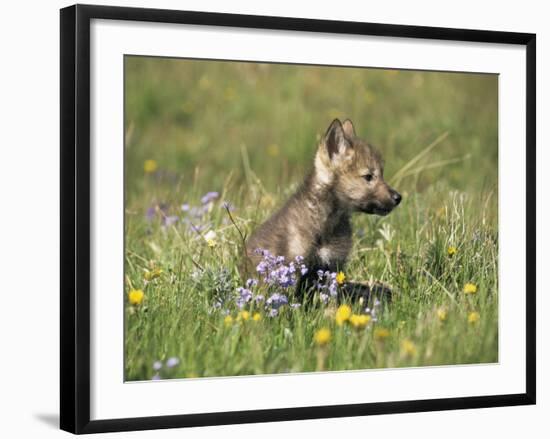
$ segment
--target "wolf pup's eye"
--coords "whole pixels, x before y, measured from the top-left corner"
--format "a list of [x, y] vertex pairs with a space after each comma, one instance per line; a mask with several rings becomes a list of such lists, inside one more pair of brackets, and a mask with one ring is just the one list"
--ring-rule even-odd
[[370, 174], [367, 174], [363, 176], [367, 182], [371, 182], [373, 179], [374, 178], [372, 174], [368, 173]]

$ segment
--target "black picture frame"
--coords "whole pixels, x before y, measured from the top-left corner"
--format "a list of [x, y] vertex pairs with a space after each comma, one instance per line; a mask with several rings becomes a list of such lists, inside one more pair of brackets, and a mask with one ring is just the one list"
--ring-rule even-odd
[[[535, 302], [536, 284], [536, 219], [535, 153], [536, 127], [536, 34], [351, 22], [184, 11], [81, 5], [75, 5], [60, 10], [60, 65], [61, 203], [60, 342], [60, 428], [73, 433], [90, 433], [261, 422], [413, 412], [536, 404]], [[90, 142], [90, 23], [91, 19], [121, 20], [296, 31], [445, 40], [523, 45], [526, 49], [526, 145], [527, 149], [526, 240], [526, 392], [515, 394], [375, 403], [336, 405], [215, 413], [188, 414], [120, 419], [90, 420]]]

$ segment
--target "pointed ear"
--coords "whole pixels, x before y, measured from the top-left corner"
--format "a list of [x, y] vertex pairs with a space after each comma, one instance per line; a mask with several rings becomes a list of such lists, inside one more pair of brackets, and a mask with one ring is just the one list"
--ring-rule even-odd
[[343, 123], [342, 126], [345, 134], [348, 138], [352, 139], [352, 138], [356, 137], [356, 135], [353, 123], [350, 119], [346, 119]]
[[340, 120], [334, 119], [327, 131], [325, 135], [324, 141], [330, 160], [334, 160], [333, 159], [335, 155], [343, 154], [346, 150], [346, 149], [352, 147], [348, 141], [345, 137], [344, 130]]

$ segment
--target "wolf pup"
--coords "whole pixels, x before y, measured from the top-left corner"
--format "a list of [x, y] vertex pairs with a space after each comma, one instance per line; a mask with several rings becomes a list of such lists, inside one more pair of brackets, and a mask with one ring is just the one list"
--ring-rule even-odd
[[315, 157], [313, 168], [295, 194], [275, 213], [255, 230], [248, 240], [246, 245], [249, 258], [255, 265], [260, 261], [255, 249], [267, 249], [272, 255], [283, 256], [288, 261], [298, 256], [304, 257], [304, 262], [309, 269], [308, 274], [300, 279], [297, 292], [301, 294], [315, 281], [317, 270], [326, 270], [335, 271], [342, 270], [352, 247], [352, 231], [350, 217], [353, 212], [361, 212], [369, 214], [387, 215], [401, 202], [402, 196], [383, 180], [383, 164], [380, 154], [367, 142], [357, 137], [351, 120], [346, 120], [342, 123], [335, 118], [320, 142]]

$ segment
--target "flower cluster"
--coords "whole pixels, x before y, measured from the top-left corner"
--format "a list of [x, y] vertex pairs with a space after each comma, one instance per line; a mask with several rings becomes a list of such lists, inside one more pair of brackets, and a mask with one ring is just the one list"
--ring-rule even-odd
[[[254, 294], [253, 290], [258, 284], [257, 280], [253, 279], [248, 279], [245, 287], [238, 287], [237, 292], [236, 303], [239, 309], [243, 309], [250, 304], [254, 303], [259, 306], [263, 306], [270, 317], [274, 317], [278, 315], [280, 306], [288, 305], [288, 297], [284, 294], [276, 292], [272, 294], [265, 300], [264, 296], [260, 294]], [[292, 304], [291, 307], [296, 308], [298, 304]]]
[[316, 288], [319, 292], [319, 296], [322, 302], [326, 304], [330, 298], [335, 298], [337, 295], [338, 280], [337, 278], [338, 276], [336, 272], [332, 272], [328, 271], [318, 270], [317, 273], [318, 278], [316, 284]]
[[234, 322], [243, 324], [248, 321], [251, 320], [256, 323], [262, 320], [261, 314], [257, 312], [253, 314], [246, 310], [238, 311], [238, 313], [235, 319], [230, 315], [225, 316], [223, 321], [225, 325], [229, 327], [233, 325]]
[[290, 261], [287, 265], [283, 256], [273, 256], [268, 250], [258, 249], [255, 252], [263, 257], [256, 269], [259, 275], [262, 276], [264, 282], [270, 286], [276, 286], [284, 288], [288, 288], [295, 285], [298, 277], [298, 270], [303, 275], [307, 274], [308, 270], [305, 264], [303, 263], [304, 259], [302, 256], [297, 256], [294, 261]]
[[201, 206], [192, 206], [188, 203], [181, 204], [181, 210], [183, 213], [182, 223], [186, 224], [191, 230], [199, 233], [208, 229], [212, 226], [206, 219], [207, 214], [212, 210], [214, 203], [219, 197], [219, 193], [211, 190], [201, 197]]
[[289, 304], [289, 300], [286, 291], [291, 287], [295, 286], [300, 275], [305, 275], [308, 270], [304, 262], [303, 257], [299, 256], [287, 264], [284, 257], [272, 255], [268, 250], [258, 249], [255, 252], [263, 257], [255, 269], [259, 275], [263, 285], [269, 294], [267, 298], [255, 290], [258, 285], [258, 280], [254, 279], [247, 279], [245, 286], [237, 287], [236, 304], [241, 310], [254, 304], [257, 307], [263, 307], [268, 315], [271, 317], [277, 316], [281, 307], [288, 305], [293, 309], [297, 308], [301, 305], [297, 303]]
[[335, 314], [335, 321], [338, 326], [342, 326], [346, 323], [349, 323], [353, 328], [358, 329], [362, 329], [366, 328], [369, 323], [372, 319], [371, 315], [365, 314], [353, 314], [350, 305], [344, 304], [338, 307]]
[[266, 308], [268, 311], [270, 317], [274, 317], [278, 315], [279, 311], [279, 308], [285, 305], [288, 305], [288, 299], [286, 295], [278, 293], [273, 293], [266, 301]]
[[364, 314], [352, 314], [349, 319], [349, 324], [356, 329], [365, 329], [371, 320], [371, 316]]
[[[150, 222], [159, 216], [162, 226], [169, 227], [180, 223], [186, 225], [191, 232], [202, 233], [212, 228], [212, 224], [208, 219], [208, 215], [212, 210], [216, 201], [220, 198], [220, 194], [215, 191], [210, 191], [203, 195], [200, 200], [200, 205], [194, 206], [187, 203], [183, 203], [180, 208], [181, 212], [180, 216], [169, 213], [169, 206], [164, 203], [156, 204], [147, 208], [145, 217]], [[229, 202], [223, 202], [220, 207], [231, 211], [235, 209]], [[212, 247], [212, 240], [207, 244]]]
[[[253, 298], [252, 288], [257, 285], [257, 281], [253, 279], [248, 279], [246, 283], [246, 287], [238, 287], [237, 290], [238, 295], [236, 300], [237, 306], [241, 309], [245, 307]], [[256, 301], [260, 301], [263, 300], [263, 296], [257, 294]]]

